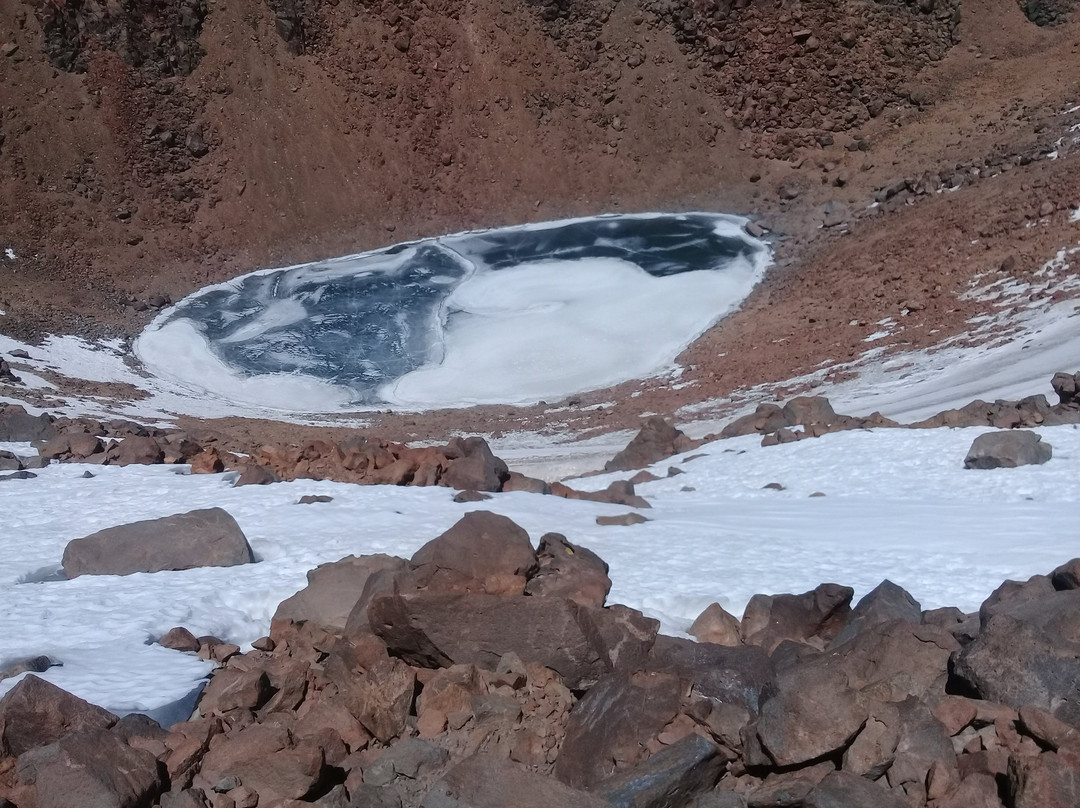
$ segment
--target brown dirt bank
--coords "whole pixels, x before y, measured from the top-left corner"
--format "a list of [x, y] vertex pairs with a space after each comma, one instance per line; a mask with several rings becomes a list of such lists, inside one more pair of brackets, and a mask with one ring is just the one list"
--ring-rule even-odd
[[[644, 412], [664, 412], [856, 356], [877, 321], [911, 308], [903, 336], [917, 347], [957, 333], [980, 304], [955, 298], [975, 276], [1015, 256], [1015, 275], [1030, 272], [1079, 234], [1067, 211], [1080, 203], [1080, 185], [1066, 141], [1057, 160], [1042, 159], [1080, 118], [1058, 114], [1080, 98], [1077, 22], [1038, 29], [1011, 0], [968, 2], [927, 12], [902, 3], [721, 6], [611, 2], [575, 4], [309, 3], [283, 18], [258, 0], [230, 0], [207, 9], [192, 0], [186, 24], [160, 20], [133, 3], [102, 18], [67, 0], [68, 29], [32, 2], [13, 2], [0, 9], [0, 38], [19, 48], [0, 59], [0, 240], [19, 256], [3, 264], [0, 330], [24, 338], [51, 332], [135, 335], [150, 318], [155, 297], [172, 299], [253, 268], [320, 258], [434, 233], [614, 210], [703, 209], [752, 213], [777, 233], [777, 265], [742, 309], [684, 353], [679, 389], [652, 379], [551, 403], [562, 409], [501, 407], [377, 416], [375, 428], [394, 438], [444, 438], [451, 433], [571, 427], [604, 430], [633, 426]], [[229, 420], [216, 426], [244, 435], [292, 436], [308, 429]], [[873, 211], [875, 193], [908, 185]], [[917, 194], [962, 181], [958, 191]]]

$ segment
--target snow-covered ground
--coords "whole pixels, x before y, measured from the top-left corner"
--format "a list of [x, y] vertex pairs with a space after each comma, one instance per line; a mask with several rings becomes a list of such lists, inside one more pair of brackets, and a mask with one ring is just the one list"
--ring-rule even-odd
[[[86, 467], [75, 464], [49, 466], [36, 479], [0, 482], [0, 660], [45, 653], [65, 664], [43, 674], [58, 685], [115, 711], [152, 711], [167, 721], [190, 709], [190, 694], [208, 667], [191, 656], [162, 649], [151, 641], [176, 624], [244, 645], [266, 633], [276, 605], [304, 585], [307, 569], [346, 555], [383, 552], [408, 556], [471, 509], [485, 508], [505, 514], [524, 526], [535, 542], [546, 531], [558, 531], [599, 553], [610, 565], [614, 586], [609, 601], [628, 604], [660, 619], [666, 632], [680, 632], [714, 599], [738, 615], [754, 592], [805, 591], [826, 580], [849, 584], [860, 596], [886, 577], [907, 588], [928, 608], [951, 604], [972, 611], [1002, 580], [1046, 572], [1078, 553], [1068, 526], [1080, 496], [1080, 429], [1059, 427], [1040, 430], [1056, 452], [1045, 466], [993, 471], [963, 470], [963, 456], [979, 429], [857, 431], [763, 449], [755, 436], [719, 442], [698, 449], [694, 460], [675, 458], [656, 465], [657, 474], [677, 465], [684, 473], [638, 487], [653, 505], [647, 523], [630, 527], [597, 527], [595, 516], [627, 512], [624, 507], [519, 493], [497, 495], [488, 502], [460, 506], [446, 488], [367, 487], [310, 481], [232, 488], [229, 475], [185, 475], [176, 467], [93, 467], [94, 478], [82, 478]], [[260, 562], [240, 567], [19, 583], [55, 571], [67, 541], [108, 526], [210, 506], [227, 508], [245, 531]], [[330, 503], [296, 505], [303, 494], [329, 494]], [[608, 476], [577, 481], [580, 487], [604, 487]], [[762, 488], [773, 481], [786, 487], [782, 492]]]

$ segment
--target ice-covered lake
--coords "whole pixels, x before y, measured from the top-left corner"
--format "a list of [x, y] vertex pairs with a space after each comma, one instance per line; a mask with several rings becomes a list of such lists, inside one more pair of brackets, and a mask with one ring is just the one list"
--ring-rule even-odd
[[689, 213], [600, 216], [444, 236], [316, 263], [255, 272], [196, 292], [156, 319], [137, 342], [136, 352], [150, 372], [181, 387], [227, 400], [294, 411], [323, 412], [392, 406], [417, 409], [483, 403], [529, 404], [664, 371], [690, 342], [743, 301], [769, 263], [769, 247], [744, 231], [745, 219], [721, 214]]

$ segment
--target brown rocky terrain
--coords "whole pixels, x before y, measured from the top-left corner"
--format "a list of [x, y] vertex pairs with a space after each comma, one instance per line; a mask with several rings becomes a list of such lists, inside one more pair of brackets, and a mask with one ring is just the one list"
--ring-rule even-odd
[[[971, 615], [950, 607], [925, 612], [909, 593], [886, 579], [852, 607], [853, 589], [830, 582], [802, 594], [755, 595], [740, 620], [713, 603], [689, 629], [698, 641], [658, 634], [658, 622], [622, 605], [604, 605], [612, 583], [602, 559], [553, 532], [542, 536], [535, 551], [527, 533], [505, 516], [474, 510], [407, 560], [384, 555], [348, 557], [310, 571], [307, 587], [279, 605], [270, 632], [249, 650], [177, 627], [157, 639], [161, 645], [218, 662], [191, 719], [163, 728], [144, 715], [115, 716], [29, 674], [0, 700], [0, 804], [22, 808], [158, 807], [163, 808], [407, 807], [694, 808], [1071, 808], [1080, 798], [1080, 712], [1075, 695], [1080, 558], [1026, 581], [1006, 581]], [[207, 563], [221, 563], [211, 535], [185, 541], [185, 558], [201, 542]], [[95, 541], [99, 561], [109, 564], [110, 543], [103, 533], [71, 543]], [[49, 658], [27, 660], [0, 677], [48, 667]], [[112, 544], [113, 562], [132, 555], [127, 540]], [[151, 522], [117, 529], [154, 532]]]
[[[1078, 235], [1068, 212], [1080, 202], [1069, 129], [1080, 114], [1059, 115], [1079, 98], [1077, 28], [1068, 4], [993, 0], [862, 3], [562, 2], [391, 3], [239, 0], [183, 3], [12, 0], [0, 10], [0, 211], [0, 239], [17, 257], [3, 262], [2, 331], [28, 340], [51, 332], [132, 336], [169, 300], [253, 268], [320, 258], [446, 231], [608, 211], [706, 209], [748, 213], [776, 234], [777, 264], [742, 309], [685, 352], [680, 390], [650, 380], [574, 397], [568, 418], [577, 426], [605, 430], [630, 426], [645, 412], [662, 412], [859, 355], [876, 321], [909, 310], [904, 344], [923, 347], [956, 333], [986, 304], [957, 298], [975, 274], [1003, 266], [1023, 278]], [[482, 407], [463, 411], [379, 416], [378, 432], [399, 440], [544, 426], [542, 408]], [[275, 425], [224, 423], [223, 428], [268, 435]], [[597, 411], [584, 408], [610, 400], [620, 404]]]

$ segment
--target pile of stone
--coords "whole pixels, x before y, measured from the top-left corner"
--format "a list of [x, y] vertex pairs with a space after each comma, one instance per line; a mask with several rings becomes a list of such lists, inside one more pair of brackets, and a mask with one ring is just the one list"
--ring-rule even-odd
[[1075, 697], [1080, 661], [1080, 558], [1026, 582], [1007, 581], [970, 616], [955, 609], [924, 611], [908, 593], [886, 581], [852, 607], [852, 589], [829, 583], [801, 595], [755, 596], [739, 620], [714, 603], [693, 625], [700, 642], [658, 634], [658, 623], [624, 606], [604, 606], [611, 583], [603, 560], [557, 533], [544, 535], [535, 551], [526, 532], [505, 517], [477, 510], [407, 559], [379, 556], [349, 557], [310, 571], [308, 587], [279, 605], [269, 635], [241, 654], [236, 645], [174, 629], [159, 642], [219, 661], [191, 719], [163, 729], [142, 715], [119, 718], [29, 674], [0, 701], [0, 804], [20, 808], [83, 807], [242, 808], [313, 805], [445, 808], [613, 808], [765, 808], [783, 806], [814, 808], [1051, 808], [1080, 805], [1080, 706]]

